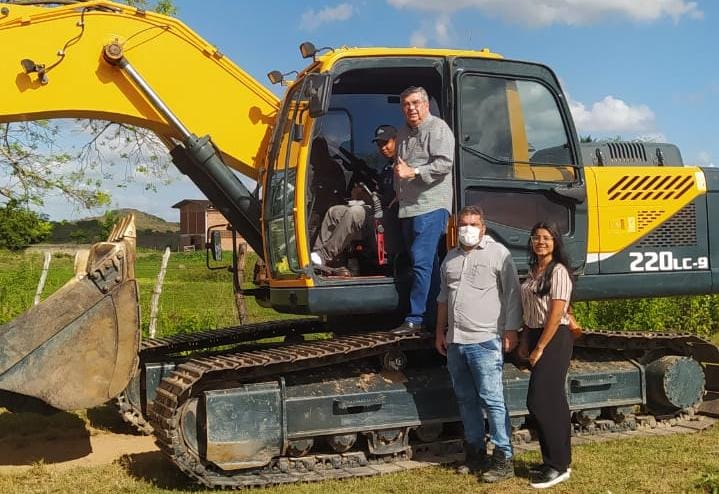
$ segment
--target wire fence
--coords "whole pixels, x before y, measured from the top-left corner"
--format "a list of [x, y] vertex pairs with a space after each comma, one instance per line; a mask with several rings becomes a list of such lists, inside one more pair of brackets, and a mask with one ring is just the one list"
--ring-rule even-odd
[[[207, 270], [204, 252], [174, 253], [170, 256], [159, 301], [159, 308], [157, 316], [157, 337], [208, 329], [230, 326], [239, 324], [233, 291], [231, 274], [227, 269]], [[38, 252], [23, 254], [0, 252], [0, 323], [4, 323], [16, 317], [31, 307], [43, 268], [43, 254]], [[163, 251], [141, 250], [137, 255], [135, 273], [139, 288], [143, 335], [147, 337], [152, 293], [161, 267]], [[74, 257], [69, 253], [60, 253], [53, 256], [40, 299], [44, 300], [72, 278]], [[287, 317], [270, 310], [259, 307], [252, 298], [246, 301], [246, 322]], [[255, 254], [249, 254], [246, 266], [244, 286], [251, 286], [252, 267], [257, 258]]]

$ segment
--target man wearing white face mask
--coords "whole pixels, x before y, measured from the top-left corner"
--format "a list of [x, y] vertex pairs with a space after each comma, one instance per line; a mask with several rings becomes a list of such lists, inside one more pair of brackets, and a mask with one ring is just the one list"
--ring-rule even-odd
[[[512, 450], [510, 439], [511, 429], [508, 412], [504, 400], [502, 375], [503, 351], [510, 351], [517, 345], [517, 331], [522, 325], [522, 310], [519, 280], [511, 255], [506, 247], [485, 235], [484, 214], [477, 206], [466, 206], [458, 215], [458, 246], [449, 252], [442, 264], [440, 272], [440, 293], [437, 300], [436, 350], [447, 357], [447, 363], [464, 427], [467, 457], [460, 471], [475, 473], [482, 472], [481, 478], [486, 482], [495, 482], [513, 477]], [[492, 456], [487, 458], [483, 409], [488, 417], [490, 438], [495, 447]]]

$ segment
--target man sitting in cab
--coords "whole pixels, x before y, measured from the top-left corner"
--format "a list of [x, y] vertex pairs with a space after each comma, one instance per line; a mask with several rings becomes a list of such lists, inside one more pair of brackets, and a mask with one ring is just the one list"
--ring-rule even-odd
[[380, 125], [375, 131], [373, 141], [377, 146], [379, 153], [388, 160], [384, 167], [370, 183], [365, 183], [356, 172], [351, 181], [351, 200], [346, 204], [341, 204], [330, 207], [324, 217], [311, 254], [311, 261], [321, 273], [339, 276], [353, 276], [359, 274], [354, 265], [352, 270], [348, 269], [346, 258], [352, 241], [362, 239], [373, 242], [377, 247], [379, 264], [386, 263], [388, 255], [398, 253], [401, 248], [397, 216], [397, 207], [393, 182], [393, 168], [397, 128], [390, 125]]

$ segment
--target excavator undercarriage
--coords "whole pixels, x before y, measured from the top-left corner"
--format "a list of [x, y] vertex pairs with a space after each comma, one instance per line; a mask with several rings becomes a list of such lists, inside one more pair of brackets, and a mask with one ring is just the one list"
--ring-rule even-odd
[[[312, 318], [254, 324], [143, 343], [140, 368], [119, 401], [125, 418], [146, 433], [153, 430], [160, 447], [180, 469], [204, 485], [215, 487], [246, 487], [381, 474], [429, 464], [457, 461], [463, 454], [461, 425], [450, 381], [443, 360], [434, 352], [432, 337], [395, 337], [386, 332], [337, 326]], [[718, 415], [716, 369], [719, 364], [719, 352], [713, 344], [693, 335], [657, 333], [586, 331], [577, 344], [567, 380], [567, 394], [573, 414], [573, 433], [583, 441], [698, 430], [711, 426]], [[505, 395], [510, 411], [515, 446], [521, 450], [537, 447], [526, 405], [529, 369], [509, 357], [504, 368]], [[282, 343], [263, 343], [257, 339], [261, 334], [284, 338]]]

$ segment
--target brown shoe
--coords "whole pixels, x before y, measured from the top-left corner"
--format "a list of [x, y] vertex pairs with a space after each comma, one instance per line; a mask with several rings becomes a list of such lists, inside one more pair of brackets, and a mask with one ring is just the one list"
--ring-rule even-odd
[[390, 330], [390, 333], [396, 336], [408, 336], [417, 335], [423, 332], [424, 328], [421, 324], [405, 321], [403, 324], [396, 328]]
[[351, 271], [346, 267], [342, 266], [343, 267], [334, 268], [335, 272], [335, 276], [344, 277], [352, 277], [353, 275]]
[[339, 267], [335, 268], [323, 265], [319, 266], [314, 266], [314, 270], [319, 273], [326, 276], [345, 277], [352, 277], [352, 274], [348, 268], [344, 267]]

